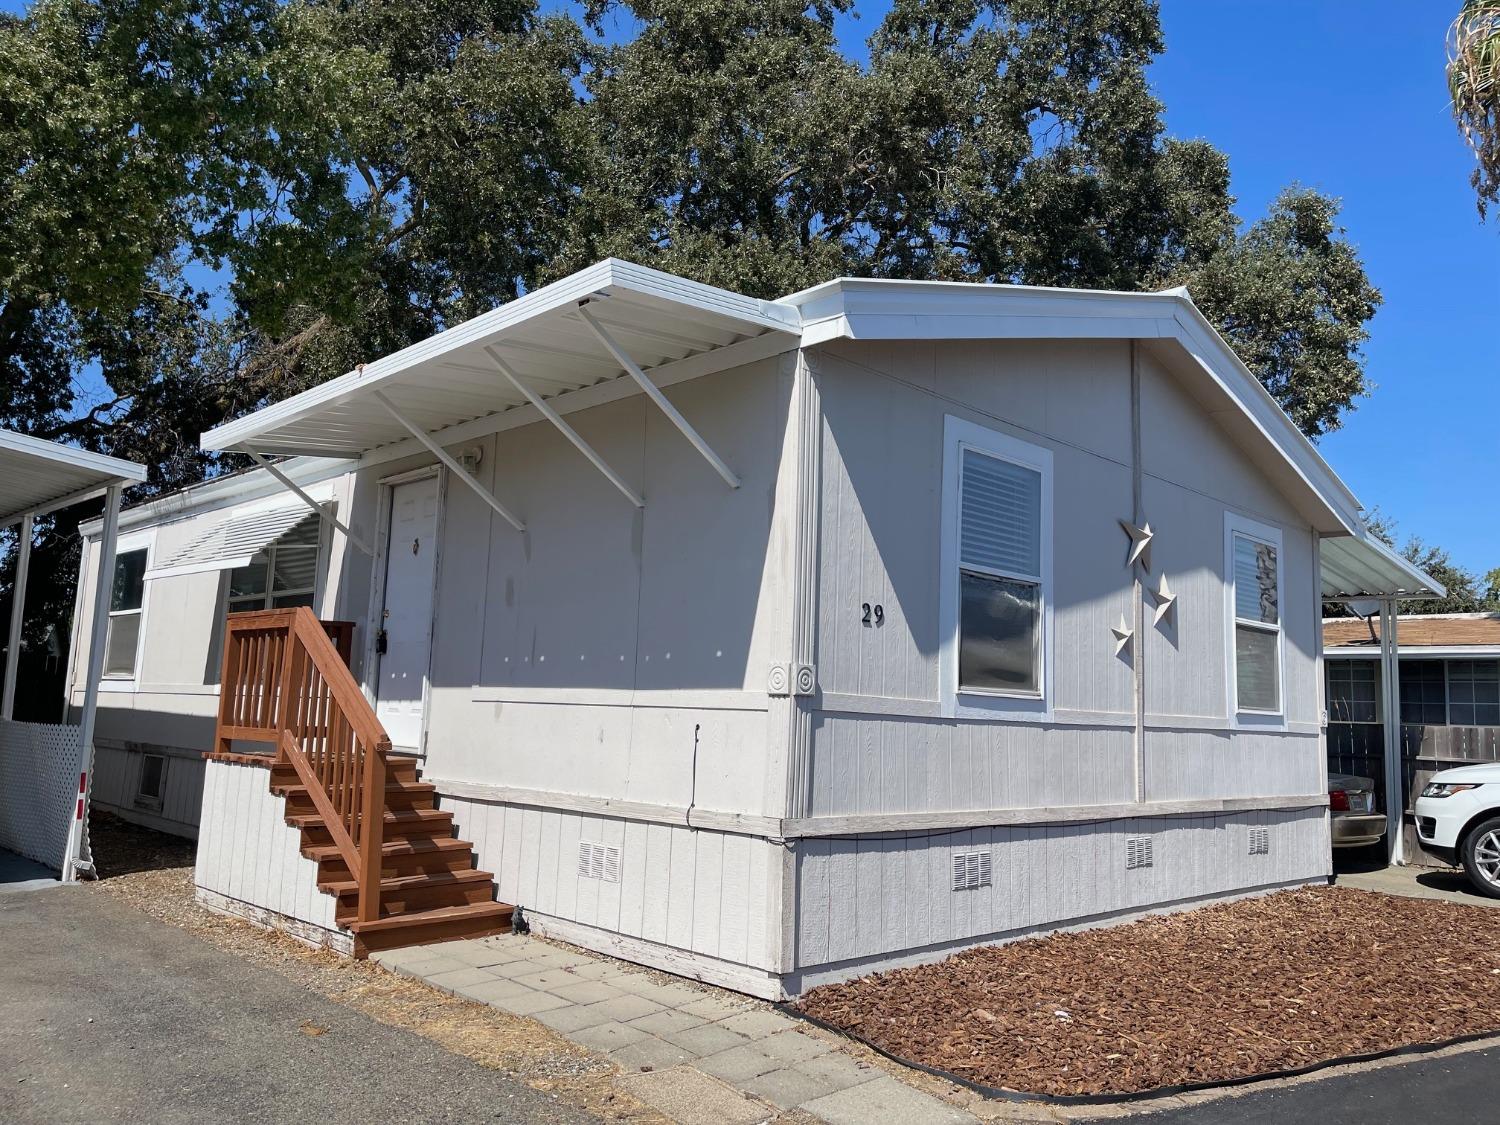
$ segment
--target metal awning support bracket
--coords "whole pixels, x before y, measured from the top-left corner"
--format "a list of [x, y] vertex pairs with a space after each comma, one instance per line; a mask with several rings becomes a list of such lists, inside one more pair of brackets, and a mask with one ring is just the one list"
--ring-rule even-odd
[[427, 432], [404, 416], [381, 390], [373, 390], [372, 395], [398, 423], [410, 432], [415, 439], [482, 499], [498, 514], [519, 531], [525, 531], [525, 523], [502, 504], [466, 469], [434, 440]]
[[373, 558], [375, 551], [349, 528], [330, 513], [325, 506], [320, 504], [290, 478], [273, 462], [251, 449], [241, 448], [258, 466], [265, 469], [279, 482], [305, 503], [312, 511], [339, 531], [354, 545], [367, 555]]
[[656, 405], [732, 488], [740, 487], [740, 479], [714, 451], [696, 430], [669, 401], [661, 391], [588, 310], [585, 300], [578, 303], [577, 310], [580, 317], [607, 350]]
[[549, 421], [637, 508], [645, 508], [645, 501], [542, 397], [534, 393], [505, 361], [494, 346], [487, 346], [485, 350], [501, 374]]
[[29, 510], [22, 516], [18, 532], [17, 559], [13, 585], [3, 686], [0, 690], [0, 719], [12, 720], [21, 645], [21, 640], [35, 515]]

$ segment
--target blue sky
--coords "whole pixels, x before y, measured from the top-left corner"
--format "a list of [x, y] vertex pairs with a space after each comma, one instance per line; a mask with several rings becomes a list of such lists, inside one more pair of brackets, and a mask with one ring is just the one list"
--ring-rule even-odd
[[[1346, 225], [1384, 299], [1366, 353], [1375, 391], [1348, 419], [1343, 430], [1321, 441], [1322, 452], [1365, 503], [1397, 519], [1401, 531], [1450, 548], [1457, 562], [1481, 573], [1500, 564], [1500, 524], [1496, 331], [1500, 324], [1500, 216], [1480, 226], [1467, 179], [1473, 163], [1449, 116], [1443, 76], [1445, 31], [1459, 0], [1163, 0], [1162, 13], [1167, 51], [1153, 66], [1152, 78], [1173, 135], [1205, 138], [1229, 154], [1240, 214], [1253, 221], [1284, 184], [1299, 181], [1342, 198]], [[840, 38], [849, 56], [864, 58], [863, 43], [889, 5], [867, 1], [839, 21]], [[0, 0], [0, 9], [22, 10], [20, 0]]]
[[[1444, 79], [1444, 37], [1459, 0], [1163, 0], [1161, 11], [1167, 50], [1150, 72], [1172, 135], [1205, 138], [1228, 154], [1241, 217], [1258, 218], [1282, 186], [1297, 180], [1343, 199], [1345, 224], [1385, 302], [1371, 326], [1367, 370], [1377, 387], [1339, 431], [1320, 441], [1320, 450], [1365, 504], [1395, 518], [1401, 531], [1447, 547], [1458, 563], [1481, 573], [1500, 564], [1500, 369], [1495, 341], [1500, 322], [1500, 215], [1480, 226], [1467, 177], [1474, 164], [1450, 117]], [[844, 17], [838, 26], [846, 54], [864, 58], [863, 43], [888, 5], [860, 2], [857, 18]]]

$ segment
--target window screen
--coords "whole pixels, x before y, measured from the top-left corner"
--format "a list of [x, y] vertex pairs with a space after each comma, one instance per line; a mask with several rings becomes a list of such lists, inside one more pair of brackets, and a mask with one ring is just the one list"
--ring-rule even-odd
[[960, 689], [1032, 694], [1040, 690], [1042, 592], [1041, 585], [1041, 471], [971, 449], [962, 450], [959, 515], [960, 601], [958, 679]]
[[1448, 723], [1458, 726], [1500, 726], [1500, 661], [1451, 661], [1448, 665]]
[[1399, 666], [1400, 719], [1402, 723], [1425, 725], [1445, 725], [1447, 721], [1446, 690], [1444, 664], [1442, 660], [1400, 660]]
[[1381, 722], [1380, 707], [1380, 686], [1378, 662], [1373, 660], [1334, 659], [1326, 662], [1327, 699], [1330, 720], [1337, 722], [1362, 723], [1377, 723]]

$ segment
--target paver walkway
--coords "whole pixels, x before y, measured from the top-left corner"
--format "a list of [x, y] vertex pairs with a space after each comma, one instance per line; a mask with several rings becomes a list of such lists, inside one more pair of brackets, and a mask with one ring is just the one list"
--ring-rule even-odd
[[659, 976], [621, 962], [516, 934], [382, 952], [375, 958], [389, 969], [420, 978], [433, 986], [539, 1021], [571, 1040], [607, 1055], [631, 1076], [623, 1080], [631, 1093], [685, 1125], [751, 1125], [784, 1110], [799, 1109], [835, 1125], [876, 1121], [909, 1125], [972, 1122], [976, 1119], [837, 1049], [831, 1037], [811, 1033], [802, 1023], [732, 993], [664, 982]]

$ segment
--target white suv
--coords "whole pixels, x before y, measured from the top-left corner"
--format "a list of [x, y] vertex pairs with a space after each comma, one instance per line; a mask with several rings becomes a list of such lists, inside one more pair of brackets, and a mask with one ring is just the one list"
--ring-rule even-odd
[[1491, 897], [1500, 898], [1500, 762], [1449, 769], [1436, 773], [1422, 791], [1414, 806], [1419, 840], [1423, 850], [1446, 863], [1463, 867], [1473, 885], [1481, 892]]

